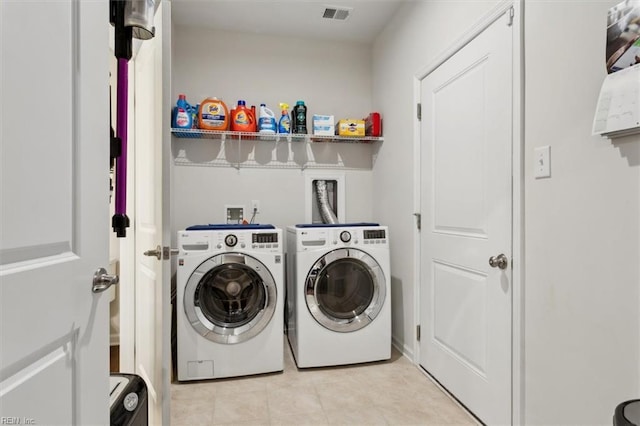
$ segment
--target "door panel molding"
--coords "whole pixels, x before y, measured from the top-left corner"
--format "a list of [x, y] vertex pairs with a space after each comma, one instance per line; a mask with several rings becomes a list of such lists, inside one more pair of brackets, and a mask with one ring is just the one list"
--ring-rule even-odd
[[[520, 8], [520, 0], [504, 0], [499, 3], [464, 34], [459, 39], [454, 42], [434, 60], [427, 66], [417, 72], [415, 76], [418, 81], [423, 79], [455, 54], [502, 16], [511, 8]], [[520, 16], [521, 12], [516, 15]]]
[[[42, 246], [68, 241], [72, 248], [77, 248], [79, 226], [77, 221], [79, 205], [76, 195], [80, 182], [79, 159], [81, 122], [80, 117], [80, 51], [79, 0], [68, 2], [2, 2], [2, 21], [0, 25], [2, 45], [2, 98], [9, 100], [2, 114], [2, 164], [0, 168], [0, 191], [3, 201], [0, 205], [0, 225], [3, 249]], [[16, 261], [35, 260], [41, 255], [39, 250], [28, 255], [24, 252]], [[23, 202], [26, 194], [37, 194], [37, 201]], [[31, 19], [15, 19], [23, 14]], [[48, 34], [44, 37], [31, 36], [35, 34]], [[23, 173], [28, 169], [39, 173]], [[33, 56], [24, 52], [39, 52]], [[10, 263], [2, 256], [4, 265]], [[20, 43], [15, 42], [18, 35]]]
[[24, 263], [29, 263], [30, 267], [37, 267], [37, 264], [51, 261], [53, 257], [57, 257], [66, 254], [72, 259], [75, 257], [71, 251], [71, 241], [61, 241], [59, 242], [46, 243], [30, 246], [25, 246], [13, 248], [0, 249], [0, 276], [10, 272], [14, 268], [21, 266], [25, 266]]
[[[430, 319], [434, 339], [439, 345], [480, 376], [486, 377], [486, 347], [478, 354], [470, 354], [470, 343], [486, 340], [487, 326], [487, 306], [486, 302], [487, 282], [487, 274], [481, 271], [466, 267], [434, 259], [432, 263], [432, 282], [433, 282], [431, 299], [433, 307], [432, 311], [433, 315]], [[455, 311], [452, 305], [463, 304], [463, 315], [456, 318], [455, 323], [473, 323], [475, 332], [468, 335], [460, 335], [458, 330], [440, 328], [440, 324], [446, 324], [440, 319]], [[462, 292], [454, 292], [465, 285], [473, 287], [474, 298], [460, 299]], [[436, 300], [442, 300], [441, 305], [442, 309], [436, 309]], [[440, 285], [448, 277], [448, 284]]]

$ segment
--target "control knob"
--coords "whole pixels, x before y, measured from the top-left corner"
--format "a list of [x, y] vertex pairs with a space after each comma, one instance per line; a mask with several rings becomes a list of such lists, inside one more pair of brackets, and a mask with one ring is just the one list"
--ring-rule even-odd
[[351, 240], [351, 234], [347, 231], [342, 231], [340, 234], [340, 238], [342, 242], [347, 243]]
[[225, 237], [225, 244], [229, 247], [233, 247], [237, 244], [238, 240], [236, 236], [234, 234], [230, 234]]

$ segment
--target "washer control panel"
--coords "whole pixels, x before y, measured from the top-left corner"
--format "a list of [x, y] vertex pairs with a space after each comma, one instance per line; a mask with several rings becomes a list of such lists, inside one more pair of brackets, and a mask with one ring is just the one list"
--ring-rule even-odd
[[256, 251], [264, 251], [268, 252], [277, 251], [282, 251], [283, 247], [280, 241], [279, 233], [271, 231], [254, 231], [250, 232], [239, 232], [226, 234], [224, 238], [224, 243], [227, 249], [250, 249]]
[[237, 230], [222, 231], [218, 230], [212, 231], [181, 231], [178, 235], [178, 241], [180, 253], [184, 255], [196, 254], [204, 252], [210, 252], [247, 250], [274, 253], [282, 253], [284, 246], [282, 242], [282, 231], [278, 229], [252, 230]]

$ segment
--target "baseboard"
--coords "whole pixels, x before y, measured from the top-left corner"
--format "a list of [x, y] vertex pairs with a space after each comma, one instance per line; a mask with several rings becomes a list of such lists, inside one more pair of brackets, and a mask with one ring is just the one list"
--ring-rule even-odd
[[413, 349], [409, 347], [404, 343], [399, 341], [396, 337], [392, 336], [392, 346], [393, 346], [414, 364], [417, 362], [414, 358], [414, 354]]

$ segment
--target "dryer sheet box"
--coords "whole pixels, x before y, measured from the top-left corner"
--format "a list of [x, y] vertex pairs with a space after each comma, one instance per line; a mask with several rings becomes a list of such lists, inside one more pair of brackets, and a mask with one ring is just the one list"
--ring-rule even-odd
[[312, 119], [313, 127], [313, 134], [323, 136], [334, 136], [334, 115], [322, 115], [314, 114]]
[[340, 136], [352, 136], [365, 137], [365, 120], [355, 119], [344, 119], [339, 121], [336, 127], [336, 134]]

